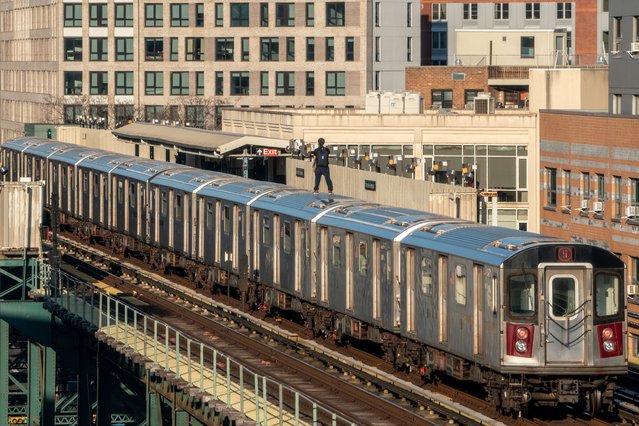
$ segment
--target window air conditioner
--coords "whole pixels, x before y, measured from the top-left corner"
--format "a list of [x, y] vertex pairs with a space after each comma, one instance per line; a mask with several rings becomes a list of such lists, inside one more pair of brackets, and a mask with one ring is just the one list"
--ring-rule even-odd
[[638, 216], [639, 216], [639, 206], [627, 206], [626, 209], [626, 217], [630, 218], [634, 218]]
[[627, 294], [628, 296], [632, 296], [636, 295], [639, 289], [639, 285], [627, 285]]
[[603, 212], [604, 208], [604, 203], [601, 201], [596, 201], [598, 202], [593, 202], [593, 210], [595, 213], [599, 213]]
[[630, 52], [633, 53], [639, 53], [639, 42], [635, 41], [630, 43]]
[[589, 200], [587, 199], [583, 199], [581, 202], [581, 210], [587, 210], [589, 207]]
[[474, 105], [474, 110], [476, 114], [495, 114], [495, 99], [491, 96], [487, 96], [481, 95], [483, 96], [476, 96], [473, 101]]

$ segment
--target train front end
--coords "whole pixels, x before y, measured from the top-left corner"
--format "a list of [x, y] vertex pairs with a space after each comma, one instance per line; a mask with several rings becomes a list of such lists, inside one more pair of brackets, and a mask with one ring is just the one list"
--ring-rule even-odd
[[597, 247], [575, 244], [553, 244], [538, 244], [519, 251], [502, 264], [502, 319], [500, 378], [490, 386], [497, 404], [505, 410], [524, 411], [533, 404], [537, 406], [554, 406], [562, 404], [581, 407], [592, 415], [611, 409], [616, 376], [627, 373], [626, 338], [626, 304], [623, 262], [612, 253]]

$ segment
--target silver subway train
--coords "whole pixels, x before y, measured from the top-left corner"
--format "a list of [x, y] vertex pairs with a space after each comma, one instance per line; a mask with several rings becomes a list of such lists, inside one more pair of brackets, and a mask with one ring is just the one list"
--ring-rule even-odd
[[103, 240], [114, 250], [141, 257], [157, 268], [183, 272], [201, 287], [230, 286], [243, 295], [252, 307], [296, 312], [310, 330], [340, 339], [358, 339], [374, 342], [397, 367], [424, 375], [443, 374], [483, 384], [491, 401], [503, 411], [522, 412], [532, 406], [581, 405], [592, 414], [611, 409], [616, 376], [627, 373], [624, 265], [614, 254], [598, 247], [562, 241], [555, 238], [327, 194], [316, 195], [295, 188], [37, 138], [21, 138], [2, 144], [2, 162], [10, 171], [5, 179], [29, 178], [46, 181], [47, 207], [55, 199], [64, 224], [88, 240]]

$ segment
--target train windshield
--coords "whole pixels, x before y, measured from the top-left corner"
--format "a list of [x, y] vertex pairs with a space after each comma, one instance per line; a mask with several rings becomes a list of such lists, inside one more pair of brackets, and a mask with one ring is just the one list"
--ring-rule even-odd
[[513, 316], [528, 316], [533, 315], [536, 311], [536, 277], [532, 274], [523, 274], [521, 275], [512, 275], [509, 279], [509, 296], [510, 314]]
[[617, 314], [619, 311], [619, 293], [620, 281], [618, 275], [611, 273], [597, 273], [595, 277], [595, 308], [597, 316], [601, 317], [613, 315]]

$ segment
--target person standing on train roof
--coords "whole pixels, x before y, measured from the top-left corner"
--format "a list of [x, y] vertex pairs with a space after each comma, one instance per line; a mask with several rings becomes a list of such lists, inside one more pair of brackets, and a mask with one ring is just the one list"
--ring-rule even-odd
[[313, 152], [313, 166], [315, 174], [314, 194], [318, 194], [321, 177], [324, 176], [327, 184], [329, 194], [333, 194], [333, 185], [330, 177], [329, 162], [328, 160], [330, 152], [328, 148], [324, 146], [325, 142], [324, 138], [318, 138], [318, 147]]

